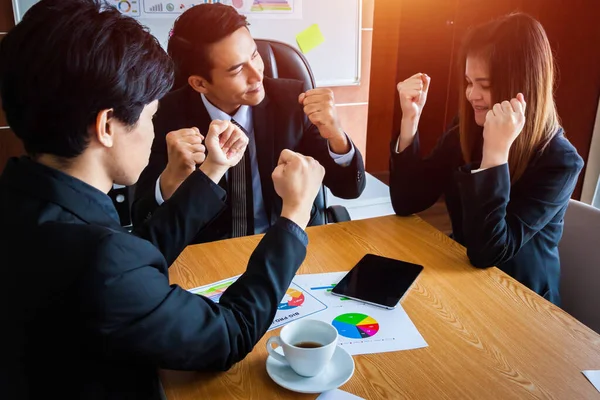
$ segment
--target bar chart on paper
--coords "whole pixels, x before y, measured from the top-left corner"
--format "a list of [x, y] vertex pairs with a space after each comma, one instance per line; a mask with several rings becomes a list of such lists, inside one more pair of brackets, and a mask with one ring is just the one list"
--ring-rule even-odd
[[298, 275], [294, 278], [294, 282], [304, 288], [308, 289], [309, 293], [311, 294], [327, 305], [335, 307], [351, 299], [334, 295], [331, 293], [333, 288], [343, 277], [348, 272], [334, 272], [332, 273]]

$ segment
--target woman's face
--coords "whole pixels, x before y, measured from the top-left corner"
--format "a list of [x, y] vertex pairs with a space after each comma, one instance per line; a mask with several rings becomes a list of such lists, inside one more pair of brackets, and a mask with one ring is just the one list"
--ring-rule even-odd
[[472, 56], [468, 56], [466, 62], [465, 78], [467, 83], [466, 90], [466, 97], [473, 107], [476, 124], [482, 127], [485, 122], [487, 113], [492, 107], [491, 97], [489, 69], [486, 61], [480, 57]]

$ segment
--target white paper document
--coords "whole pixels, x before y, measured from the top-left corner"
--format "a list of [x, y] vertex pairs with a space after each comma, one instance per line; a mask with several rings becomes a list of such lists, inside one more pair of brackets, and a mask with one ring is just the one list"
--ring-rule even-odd
[[322, 302], [326, 304], [329, 308], [311, 316], [311, 318], [318, 319], [332, 324], [338, 330], [339, 338], [338, 344], [352, 355], [377, 353], [421, 348], [427, 346], [427, 344], [400, 304], [395, 309], [390, 310], [337, 296], [331, 294], [332, 288], [345, 276], [346, 272], [338, 272], [334, 273], [296, 275], [293, 282], [303, 288]]
[[339, 389], [329, 391], [325, 392], [318, 396], [316, 400], [364, 400], [363, 398], [352, 394]]
[[[326, 309], [328, 307], [315, 297], [292, 282], [289, 288], [280, 302], [273, 322], [268, 330], [273, 330], [295, 320], [303, 318]], [[189, 290], [190, 292], [207, 297], [218, 304], [220, 298], [227, 288], [237, 280], [240, 276], [236, 276], [221, 281]]]
[[[295, 320], [308, 317], [330, 323], [337, 329], [339, 336], [338, 344], [352, 355], [378, 353], [422, 348], [428, 345], [400, 304], [393, 311], [331, 294], [332, 289], [347, 272], [336, 272], [334, 273], [296, 275], [280, 303], [270, 330], [278, 328]], [[190, 292], [205, 296], [218, 303], [222, 293], [240, 276], [236, 276], [211, 284], [190, 290]]]
[[582, 371], [583, 373], [593, 386], [600, 392], [600, 370], [585, 370], [587, 371]]

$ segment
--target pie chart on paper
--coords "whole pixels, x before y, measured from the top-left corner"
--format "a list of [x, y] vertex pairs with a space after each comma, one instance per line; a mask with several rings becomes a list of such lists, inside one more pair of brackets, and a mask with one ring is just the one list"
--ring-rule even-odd
[[280, 303], [278, 307], [279, 310], [286, 310], [295, 308], [303, 304], [305, 300], [304, 294], [300, 291], [295, 289], [290, 288], [287, 291], [283, 299]]
[[362, 339], [369, 338], [377, 334], [379, 330], [379, 323], [373, 318], [365, 314], [357, 313], [346, 313], [338, 316], [332, 321], [332, 325], [336, 328], [339, 334], [344, 337], [354, 339]]

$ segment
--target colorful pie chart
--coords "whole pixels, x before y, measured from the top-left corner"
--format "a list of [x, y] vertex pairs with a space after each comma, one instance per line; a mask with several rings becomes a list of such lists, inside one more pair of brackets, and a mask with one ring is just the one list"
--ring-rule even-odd
[[362, 339], [371, 337], [377, 334], [379, 330], [379, 324], [375, 319], [365, 314], [357, 313], [348, 313], [346, 314], [342, 314], [338, 316], [332, 321], [332, 325], [338, 330], [339, 335], [347, 338], [356, 339]]
[[278, 307], [279, 310], [286, 310], [295, 308], [303, 304], [305, 299], [304, 294], [300, 291], [291, 288], [287, 290], [286, 294], [281, 302]]
[[128, 1], [124, 0], [118, 3], [118, 8], [121, 12], [125, 13], [130, 11], [131, 9], [131, 5]]

